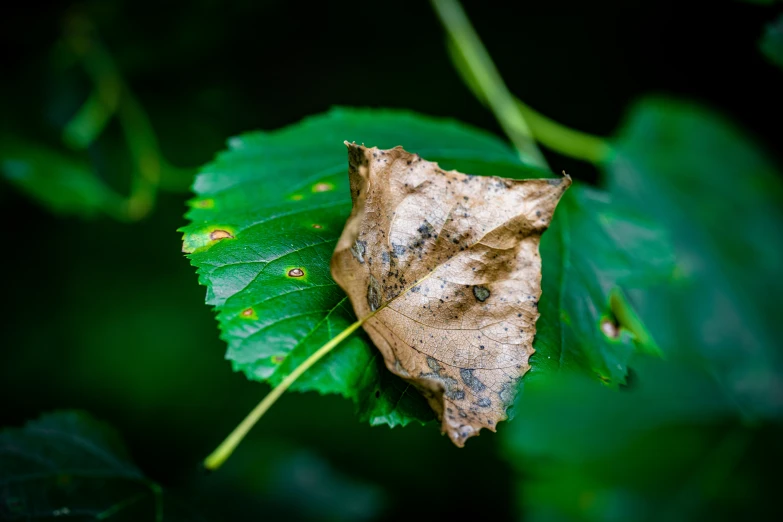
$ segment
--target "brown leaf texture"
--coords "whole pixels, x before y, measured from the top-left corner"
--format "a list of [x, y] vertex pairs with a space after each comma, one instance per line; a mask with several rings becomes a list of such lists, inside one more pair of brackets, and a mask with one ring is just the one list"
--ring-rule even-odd
[[541, 289], [540, 237], [549, 224], [560, 197], [570, 185], [571, 178], [518, 180], [470, 175], [444, 169], [400, 148], [381, 150], [348, 143], [349, 173], [353, 209], [330, 262], [333, 277], [349, 296], [358, 318], [371, 317], [362, 325], [384, 357], [387, 368], [413, 385], [424, 395], [442, 422], [442, 429], [459, 448], [484, 427], [494, 431], [497, 423], [507, 418], [506, 411], [514, 399], [518, 381], [529, 368]]

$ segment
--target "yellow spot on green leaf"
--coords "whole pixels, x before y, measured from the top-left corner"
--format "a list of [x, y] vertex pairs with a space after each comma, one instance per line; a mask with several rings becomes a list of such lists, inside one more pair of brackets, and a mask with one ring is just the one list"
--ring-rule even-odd
[[334, 190], [334, 184], [327, 182], [320, 182], [313, 185], [312, 190], [314, 193], [321, 192], [326, 192]]
[[191, 206], [195, 208], [204, 209], [211, 209], [215, 207], [215, 203], [214, 199], [210, 198], [195, 200], [191, 201]]
[[235, 238], [236, 231], [231, 226], [221, 225], [215, 225], [211, 226], [199, 227], [187, 231], [183, 236], [183, 244], [182, 251], [186, 253], [193, 253], [203, 251], [209, 248], [215, 244], [224, 240]]
[[211, 231], [209, 236], [212, 241], [230, 238], [235, 238], [232, 234], [226, 230], [221, 229], [218, 229]]

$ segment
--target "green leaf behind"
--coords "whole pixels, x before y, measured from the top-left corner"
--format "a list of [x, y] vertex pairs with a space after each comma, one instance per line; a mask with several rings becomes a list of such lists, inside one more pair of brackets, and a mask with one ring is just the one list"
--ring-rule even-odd
[[783, 184], [777, 167], [748, 136], [714, 113], [690, 103], [654, 98], [635, 105], [617, 141], [618, 156], [607, 166], [610, 189], [614, 197], [624, 200], [670, 231], [677, 259], [676, 280], [635, 296], [642, 316], [666, 352], [695, 356], [718, 377], [748, 418], [778, 416], [783, 412], [783, 355], [779, 347], [783, 332], [777, 299], [783, 292], [783, 280], [778, 276], [783, 262]]
[[55, 518], [141, 520], [156, 520], [156, 512], [160, 505], [160, 488], [146, 479], [130, 460], [124, 447], [117, 434], [107, 426], [80, 412], [64, 411], [44, 415], [20, 428], [5, 429], [0, 434], [0, 520], [23, 520]]
[[550, 228], [542, 237], [541, 247], [542, 263], [542, 295], [539, 305], [540, 316], [534, 346], [537, 351], [531, 359], [531, 370], [521, 382], [525, 387], [541, 379], [546, 380], [559, 371], [573, 371], [613, 385], [624, 384], [629, 361], [640, 347], [634, 344], [642, 336], [621, 324], [616, 336], [609, 336], [602, 331], [601, 323], [608, 320], [617, 327], [618, 319], [611, 305], [611, 295], [619, 288], [644, 288], [658, 284], [670, 277], [673, 267], [672, 251], [667, 238], [656, 224], [649, 222], [624, 206], [616, 204], [606, 192], [575, 184], [561, 200]]
[[762, 53], [769, 61], [783, 69], [783, 13], [775, 21], [770, 23], [766, 26], [759, 45]]
[[526, 520], [594, 521], [629, 520], [732, 520], [753, 513], [763, 519], [765, 490], [754, 475], [741, 464], [756, 434], [749, 428], [731, 424], [735, 406], [712, 376], [702, 368], [679, 361], [648, 359], [634, 362], [635, 370], [629, 387], [615, 391], [572, 373], [530, 386], [516, 407], [527, 413], [525, 421], [512, 423], [503, 435], [504, 449], [521, 476], [528, 477], [518, 498]]
[[[650, 520], [735, 520], [739, 518], [766, 518], [774, 502], [774, 480], [780, 461], [779, 445], [764, 440], [780, 440], [779, 420], [783, 402], [783, 369], [779, 339], [782, 334], [777, 303], [783, 284], [777, 274], [783, 263], [783, 191], [779, 170], [748, 136], [716, 114], [691, 103], [652, 98], [635, 105], [615, 144], [617, 155], [606, 167], [611, 199], [633, 207], [640, 218], [664, 228], [672, 244], [675, 266], [666, 278], [639, 291], [634, 284], [623, 284], [649, 332], [665, 355], [665, 360], [639, 358], [632, 361], [633, 372], [618, 394], [574, 372], [562, 372], [554, 378], [529, 380], [516, 408], [525, 412], [525, 421], [512, 423], [502, 435], [506, 451], [520, 474], [527, 477], [519, 498], [526, 520], [574, 520], [589, 521], [638, 519], [641, 512]], [[666, 259], [657, 250], [633, 247], [649, 227], [632, 232], [625, 221], [608, 229], [618, 235], [616, 259], [623, 246], [636, 254]], [[599, 262], [608, 253], [598, 248], [589, 260]], [[570, 223], [570, 211], [558, 215], [560, 226]], [[582, 230], [573, 236], [578, 242], [591, 235]], [[577, 346], [580, 340], [570, 340], [565, 346]]]
[[53, 211], [62, 214], [72, 214], [88, 217], [104, 212], [115, 215], [122, 202], [123, 198], [98, 179], [90, 167], [58, 152], [41, 146], [5, 140], [0, 151], [0, 173], [9, 182]]

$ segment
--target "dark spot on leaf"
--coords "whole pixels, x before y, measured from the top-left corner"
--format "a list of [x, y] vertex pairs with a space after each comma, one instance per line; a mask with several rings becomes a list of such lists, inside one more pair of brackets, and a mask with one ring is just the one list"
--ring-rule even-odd
[[351, 248], [351, 251], [353, 255], [360, 263], [364, 264], [364, 255], [366, 251], [366, 242], [364, 241], [356, 240], [354, 244]]
[[291, 277], [297, 278], [302, 277], [305, 275], [304, 271], [300, 268], [294, 268], [288, 271], [288, 276]]
[[459, 389], [450, 389], [445, 392], [445, 394], [449, 399], [454, 400], [463, 400], [465, 396], [465, 394], [463, 390]]
[[504, 405], [509, 405], [513, 402], [516, 392], [515, 387], [510, 383], [504, 383], [501, 389], [498, 393], [499, 398]]
[[380, 285], [374, 276], [370, 275], [370, 282], [368, 286], [367, 297], [369, 308], [373, 311], [377, 310], [380, 306], [381, 302], [381, 289]]
[[428, 223], [425, 222], [417, 229], [419, 233], [424, 238], [431, 238], [434, 232], [434, 228]]
[[473, 293], [475, 297], [478, 301], [483, 302], [490, 296], [490, 291], [486, 287], [480, 286], [473, 286]]
[[486, 408], [491, 406], [491, 401], [489, 398], [483, 397], [477, 401], [477, 406]]
[[460, 376], [463, 382], [475, 392], [477, 393], [483, 391], [486, 387], [483, 383], [478, 380], [473, 374], [473, 370], [467, 369], [460, 369]]

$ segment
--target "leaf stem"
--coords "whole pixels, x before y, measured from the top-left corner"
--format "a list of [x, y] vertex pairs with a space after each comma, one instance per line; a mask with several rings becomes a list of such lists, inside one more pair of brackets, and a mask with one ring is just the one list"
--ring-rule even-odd
[[434, 9], [472, 74], [501, 126], [519, 153], [523, 160], [548, 169], [546, 161], [537, 146], [530, 128], [499, 73], [461, 6], [457, 0], [431, 0]]
[[220, 467], [233, 452], [249, 431], [265, 413], [296, 380], [318, 361], [330, 352], [374, 315], [373, 313], [362, 319], [356, 321], [324, 345], [311, 355], [291, 373], [284, 378], [247, 416], [232, 432], [204, 461], [205, 469], [214, 470]]
[[[513, 97], [516, 108], [521, 114], [528, 126], [532, 137], [547, 148], [567, 156], [596, 164], [604, 162], [613, 155], [613, 150], [606, 139], [570, 128], [541, 114], [517, 98]], [[450, 57], [462, 80], [478, 100], [485, 105], [489, 103], [487, 95], [475, 75], [474, 69], [467, 61], [454, 38], [450, 36], [447, 40], [447, 46]]]
[[529, 123], [535, 139], [548, 148], [554, 151], [573, 158], [583, 160], [595, 164], [603, 163], [613, 155], [613, 148], [609, 145], [608, 141], [603, 138], [570, 128], [545, 116], [517, 99], [516, 101], [519, 109]]
[[66, 126], [63, 135], [64, 141], [76, 148], [85, 148], [96, 139], [111, 117], [116, 116], [124, 132], [127, 144], [135, 164], [129, 197], [122, 202], [120, 214], [127, 219], [138, 220], [147, 215], [153, 208], [158, 190], [162, 187], [175, 191], [187, 190], [192, 180], [195, 169], [181, 169], [168, 164], [161, 153], [157, 138], [149, 118], [142, 106], [125, 83], [111, 55], [95, 36], [93, 27], [89, 20], [79, 15], [72, 15], [67, 19], [64, 34], [64, 40], [68, 48], [78, 59], [95, 86], [95, 91]]
[[104, 79], [97, 86], [77, 112], [65, 126], [62, 133], [63, 141], [74, 149], [84, 149], [94, 142], [106, 127], [116, 110], [120, 96], [120, 86], [109, 79]]

